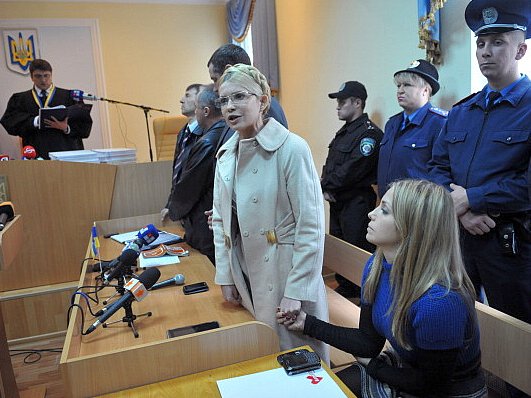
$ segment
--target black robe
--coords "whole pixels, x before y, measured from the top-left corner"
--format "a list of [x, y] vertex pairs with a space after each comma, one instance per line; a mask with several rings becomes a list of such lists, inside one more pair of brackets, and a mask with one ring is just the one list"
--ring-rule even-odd
[[[75, 112], [79, 116], [69, 118], [68, 123], [70, 130], [70, 134], [64, 134], [61, 130], [53, 129], [40, 130], [34, 126], [34, 118], [39, 115], [39, 106], [35, 101], [33, 95], [32, 90], [22, 92], [13, 94], [9, 101], [5, 112], [0, 121], [0, 122], [10, 135], [22, 137], [22, 146], [30, 145], [35, 148], [37, 155], [45, 159], [49, 159], [49, 152], [84, 149], [82, 139], [89, 137], [92, 125], [92, 120], [88, 112]], [[69, 90], [56, 87], [53, 97], [47, 106], [50, 107], [61, 105], [68, 107], [79, 103], [72, 99]]]

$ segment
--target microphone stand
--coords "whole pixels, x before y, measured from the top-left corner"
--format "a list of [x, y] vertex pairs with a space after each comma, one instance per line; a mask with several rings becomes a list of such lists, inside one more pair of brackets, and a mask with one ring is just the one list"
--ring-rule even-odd
[[[138, 318], [144, 316], [148, 317], [152, 316], [152, 312], [150, 311], [142, 314], [136, 315], [133, 313], [132, 306], [133, 299], [126, 302], [123, 306], [125, 312], [125, 316], [120, 320], [110, 322], [106, 322], [102, 323], [102, 327], [106, 328], [110, 325], [115, 324], [121, 322], [125, 322], [130, 327], [135, 338], [139, 338], [139, 334], [135, 327], [134, 321]], [[122, 273], [117, 277], [118, 281], [118, 285], [115, 293], [111, 298], [119, 294], [122, 296], [125, 294], [125, 275], [130, 276], [134, 275], [131, 267], [126, 267]]]
[[148, 117], [150, 111], [156, 111], [164, 113], [169, 113], [169, 111], [155, 108], [143, 105], [135, 104], [127, 102], [120, 101], [104, 98], [97, 98], [100, 100], [105, 101], [110, 103], [126, 105], [142, 109], [144, 113], [146, 124], [147, 133], [149, 149], [150, 161], [153, 162], [153, 157], [151, 141], [150, 137], [150, 133]]

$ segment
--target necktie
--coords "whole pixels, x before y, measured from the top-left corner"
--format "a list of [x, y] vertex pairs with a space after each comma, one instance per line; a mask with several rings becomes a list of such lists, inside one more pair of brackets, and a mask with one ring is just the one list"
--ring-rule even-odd
[[42, 106], [43, 108], [45, 104], [47, 99], [47, 92], [45, 90], [41, 90], [40, 97], [41, 102]]
[[406, 115], [404, 122], [402, 130], [405, 130], [411, 123], [410, 119]]
[[182, 163], [184, 159], [184, 155], [187, 144], [188, 141], [192, 133], [191, 132], [189, 128], [189, 126], [187, 126], [184, 132], [183, 131], [184, 137], [181, 143], [181, 147], [178, 155], [175, 164], [173, 172], [173, 181], [179, 180], [178, 179], [180, 175]]
[[487, 111], [491, 110], [494, 105], [496, 100], [501, 97], [501, 93], [496, 91], [493, 91], [488, 94], [488, 99], [486, 109]]

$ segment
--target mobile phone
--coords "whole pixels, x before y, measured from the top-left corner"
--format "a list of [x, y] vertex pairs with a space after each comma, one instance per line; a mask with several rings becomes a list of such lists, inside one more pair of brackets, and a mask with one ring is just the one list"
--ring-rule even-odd
[[318, 369], [321, 367], [320, 357], [314, 352], [311, 352], [306, 349], [301, 349], [279, 355], [276, 360], [280, 363], [285, 370], [288, 375], [293, 375]]
[[181, 336], [213, 329], [221, 327], [217, 321], [213, 321], [211, 322], [207, 322], [194, 325], [187, 326], [178, 328], [170, 329], [167, 332], [167, 337], [170, 338]]
[[183, 293], [187, 295], [189, 294], [193, 294], [202, 292], [210, 290], [206, 282], [198, 282], [200, 283], [195, 283], [183, 286]]

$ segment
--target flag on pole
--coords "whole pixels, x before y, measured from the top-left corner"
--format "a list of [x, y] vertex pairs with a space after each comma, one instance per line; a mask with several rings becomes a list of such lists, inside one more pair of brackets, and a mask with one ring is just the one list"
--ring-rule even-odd
[[92, 254], [94, 258], [98, 258], [99, 256], [99, 249], [100, 245], [97, 233], [96, 225], [95, 222], [93, 226], [91, 229], [92, 247], [91, 245], [92, 253]]

